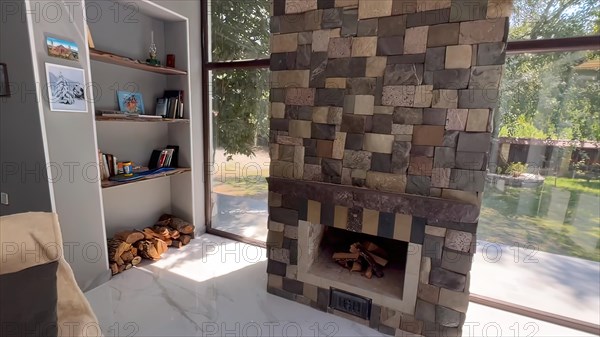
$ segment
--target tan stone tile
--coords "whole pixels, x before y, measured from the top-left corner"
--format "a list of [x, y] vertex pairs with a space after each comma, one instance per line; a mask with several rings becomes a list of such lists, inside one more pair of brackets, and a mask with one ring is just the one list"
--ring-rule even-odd
[[354, 108], [354, 114], [361, 115], [373, 115], [373, 113], [375, 97], [371, 95], [356, 95], [355, 97]]
[[334, 209], [334, 227], [342, 229], [346, 229], [347, 228], [348, 218], [348, 209], [347, 207], [339, 206], [336, 205]]
[[450, 168], [433, 168], [432, 171], [431, 187], [444, 188], [448, 188], [450, 180], [451, 170]]
[[468, 109], [448, 109], [447, 113], [446, 130], [464, 131], [466, 126], [468, 115]]
[[442, 189], [442, 198], [460, 201], [475, 205], [480, 205], [480, 199], [477, 192], [470, 192], [451, 189]]
[[273, 192], [269, 192], [268, 199], [268, 205], [271, 207], [281, 207], [282, 203], [282, 195], [278, 193]]
[[307, 220], [309, 223], [316, 224], [320, 224], [321, 207], [321, 203], [316, 201], [310, 200], [308, 200], [307, 207]]
[[275, 71], [271, 72], [271, 88], [282, 88], [293, 87], [308, 88], [309, 84], [310, 74], [310, 70], [290, 70], [286, 71]]
[[486, 132], [487, 130], [489, 115], [490, 114], [489, 109], [469, 109], [467, 122], [465, 131], [480, 132]]
[[298, 44], [298, 33], [291, 33], [289, 34], [276, 34], [271, 36], [271, 53], [293, 52], [297, 50]]
[[410, 28], [406, 29], [404, 43], [404, 54], [418, 54], [426, 52], [427, 44], [427, 38], [428, 34], [429, 26], [423, 26], [419, 27]]
[[419, 298], [425, 301], [433, 304], [437, 304], [438, 302], [439, 295], [440, 291], [440, 288], [432, 285], [421, 283], [419, 283], [418, 288], [418, 298]]
[[385, 153], [391, 154], [392, 152], [394, 137], [393, 135], [376, 134], [372, 133], [365, 133], [364, 140], [363, 149], [370, 152]]
[[410, 86], [400, 85], [398, 86], [384, 86], [383, 89], [382, 104], [388, 106], [393, 106], [412, 107], [414, 103], [415, 97], [416, 86]]
[[297, 120], [290, 120], [289, 129], [289, 135], [292, 137], [307, 138], [311, 138], [311, 121]]
[[277, 102], [273, 102], [271, 105], [271, 112], [270, 117], [275, 118], [284, 118], [285, 116], [285, 104], [283, 103]]
[[441, 237], [445, 237], [446, 233], [446, 228], [428, 225], [426, 225], [425, 230], [425, 234], [435, 236]]
[[458, 292], [442, 288], [441, 287], [439, 297], [439, 304], [445, 307], [464, 313], [466, 313], [469, 303], [469, 292]]
[[327, 124], [341, 125], [342, 121], [343, 109], [342, 107], [329, 107], [329, 112], [328, 117]]
[[340, 38], [341, 36], [341, 28], [334, 28], [336, 29], [331, 29], [329, 34], [330, 38]]
[[288, 14], [301, 13], [317, 9], [317, 0], [286, 0], [285, 5], [285, 13]]
[[282, 223], [277, 222], [270, 220], [268, 222], [268, 228], [270, 231], [279, 232], [283, 232], [285, 228], [285, 225]]
[[420, 267], [419, 278], [420, 282], [425, 284], [429, 284], [429, 276], [431, 269], [431, 259], [428, 257], [422, 257]]
[[411, 229], [412, 225], [412, 216], [410, 215], [396, 213], [395, 218], [395, 222], [393, 239], [406, 242], [410, 242]]
[[437, 10], [451, 7], [451, 0], [427, 0], [423, 1], [415, 1], [417, 2], [417, 6], [416, 11], [419, 12], [435, 10]]
[[346, 87], [346, 83], [347, 79], [345, 78], [326, 78], [326, 80], [325, 87], [328, 88], [341, 89], [345, 89]]
[[367, 175], [367, 170], [359, 169], [352, 169], [351, 174], [351, 178], [360, 179], [366, 179]]
[[397, 193], [404, 193], [406, 188], [407, 177], [403, 175], [370, 171], [368, 171], [366, 178], [366, 186], [370, 188], [382, 191], [392, 192]]
[[488, 0], [487, 13], [487, 19], [491, 19], [503, 17], [510, 17], [513, 9], [513, 0]]
[[393, 124], [392, 127], [392, 134], [395, 135], [412, 135], [413, 133], [413, 125], [395, 124]]
[[335, 2], [334, 6], [337, 7], [353, 7], [358, 6], [358, 4], [359, 0], [335, 0]]
[[458, 90], [451, 90], [442, 89], [433, 91], [432, 107], [437, 108], [456, 109], [458, 104]]
[[351, 57], [367, 57], [376, 56], [377, 44], [377, 37], [356, 37], [352, 39], [352, 48]]
[[415, 94], [414, 98], [413, 107], [431, 107], [432, 103], [433, 93], [433, 85], [420, 85], [415, 87]]
[[305, 282], [303, 286], [303, 296], [307, 297], [308, 298], [312, 301], [317, 302], [318, 291], [318, 287]]
[[446, 69], [466, 69], [471, 67], [472, 49], [470, 45], [458, 45], [454, 46], [450, 46], [446, 47], [446, 51], [445, 66]]
[[330, 34], [330, 30], [318, 30], [313, 32], [312, 43], [312, 51], [315, 52], [327, 52], [329, 47]]
[[381, 309], [380, 320], [380, 324], [382, 324], [389, 327], [398, 328], [400, 324], [401, 317], [401, 313], [398, 311], [393, 310], [386, 307], [382, 307]]
[[283, 287], [282, 285], [283, 277], [279, 275], [269, 274], [268, 275], [268, 286], [273, 288], [282, 289]]
[[351, 56], [352, 44], [352, 38], [346, 37], [343, 38], [339, 37], [334, 37], [329, 39], [328, 54], [328, 58], [345, 58]]
[[392, 115], [394, 111], [394, 107], [388, 106], [375, 106], [374, 109], [374, 114], [391, 115]]
[[329, 107], [314, 107], [312, 110], [312, 121], [315, 123], [320, 123], [327, 124], [327, 120], [329, 112]]
[[506, 26], [505, 24], [507, 19], [506, 17], [499, 17], [501, 18], [496, 18], [484, 20], [471, 21], [461, 22], [460, 27], [459, 40], [459, 44], [474, 44], [494, 42], [501, 42], [504, 38]]
[[338, 132], [336, 132], [336, 138], [333, 142], [332, 155], [331, 155], [333, 159], [343, 159], [344, 155], [345, 146], [346, 140], [346, 133]]
[[362, 232], [366, 234], [375, 235], [377, 235], [378, 230], [379, 218], [379, 212], [374, 210], [364, 209], [363, 208], [363, 213]]
[[367, 58], [367, 64], [366, 75], [364, 76], [371, 77], [382, 77], [385, 72], [385, 68], [387, 64], [387, 57], [383, 56], [374, 56], [376, 57], [371, 57]]
[[359, 19], [364, 19], [378, 17], [390, 16], [392, 12], [392, 8], [393, 0], [370, 0], [364, 1], [359, 1], [359, 10], [358, 8]]

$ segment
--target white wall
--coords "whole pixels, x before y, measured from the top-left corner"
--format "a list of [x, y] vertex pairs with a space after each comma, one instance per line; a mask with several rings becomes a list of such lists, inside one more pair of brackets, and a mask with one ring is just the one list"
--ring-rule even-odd
[[9, 194], [9, 205], [0, 205], [0, 215], [4, 215], [32, 211], [52, 212], [51, 194], [46, 176], [46, 160], [44, 154], [44, 149], [41, 124], [37, 101], [39, 91], [36, 87], [26, 19], [20, 13], [25, 4], [23, 0], [13, 1], [2, 1], [2, 10], [0, 22], [0, 62], [7, 64], [12, 90], [12, 97], [0, 97], [0, 191]]

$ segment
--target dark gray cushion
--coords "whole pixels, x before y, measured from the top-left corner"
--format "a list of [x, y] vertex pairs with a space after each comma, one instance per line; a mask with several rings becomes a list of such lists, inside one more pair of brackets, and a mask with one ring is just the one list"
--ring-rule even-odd
[[14, 273], [0, 275], [0, 336], [7, 337], [49, 336], [57, 337], [57, 280], [56, 275], [59, 261], [36, 266]]

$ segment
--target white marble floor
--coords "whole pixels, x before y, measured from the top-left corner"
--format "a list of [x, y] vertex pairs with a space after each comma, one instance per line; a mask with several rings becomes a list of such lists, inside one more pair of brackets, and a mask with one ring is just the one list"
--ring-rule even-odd
[[[97, 315], [105, 336], [383, 336], [376, 331], [348, 320], [318, 311], [309, 307], [266, 293], [266, 255], [263, 249], [210, 235], [203, 235], [181, 250], [171, 250], [164, 255], [163, 259], [154, 263], [145, 263], [113, 278], [108, 282], [86, 293], [87, 297]], [[482, 306], [471, 303], [462, 336], [589, 336], [581, 332]]]

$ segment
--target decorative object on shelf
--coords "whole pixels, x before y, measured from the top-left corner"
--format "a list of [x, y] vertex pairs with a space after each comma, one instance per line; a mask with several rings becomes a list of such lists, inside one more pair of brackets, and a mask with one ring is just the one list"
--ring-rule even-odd
[[133, 163], [130, 161], [126, 162], [123, 162], [123, 175], [126, 177], [132, 177], [133, 175]]
[[64, 112], [88, 112], [88, 108], [85, 96], [85, 77], [83, 69], [64, 66], [50, 63], [45, 63], [46, 69], [48, 93], [50, 108], [51, 111]]
[[117, 97], [119, 105], [119, 109], [123, 112], [133, 114], [137, 114], [144, 115], [144, 108], [143, 101], [141, 93], [122, 91], [117, 91]]
[[49, 57], [50, 56], [75, 61], [79, 61], [79, 50], [77, 44], [74, 42], [51, 37], [46, 37], [46, 44]]
[[175, 68], [175, 55], [173, 54], [167, 54], [166, 59], [166, 67]]
[[9, 97], [11, 96], [8, 76], [8, 72], [6, 63], [0, 63], [0, 97]]
[[156, 103], [155, 115], [158, 116], [166, 117], [167, 115], [167, 99], [165, 98], [157, 98]]
[[95, 45], [92, 37], [91, 32], [89, 28], [89, 26], [86, 21], [85, 24], [85, 25], [88, 42], [88, 48], [93, 49], [95, 48]]
[[150, 65], [159, 66], [160, 67], [161, 63], [157, 58], [157, 48], [155, 43], [154, 42], [154, 31], [151, 31], [151, 43], [149, 49], [149, 54], [150, 58], [145, 61]]

